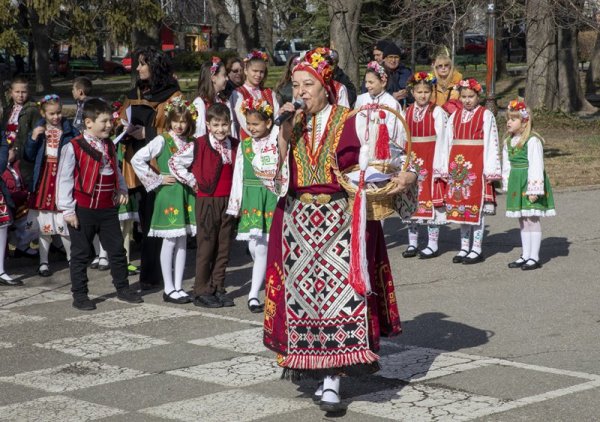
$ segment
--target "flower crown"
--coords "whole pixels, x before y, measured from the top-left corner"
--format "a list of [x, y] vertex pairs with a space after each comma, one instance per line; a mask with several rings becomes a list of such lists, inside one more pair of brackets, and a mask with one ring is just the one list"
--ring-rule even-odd
[[480, 83], [475, 79], [473, 78], [468, 78], [470, 79], [465, 79], [458, 82], [456, 86], [453, 88], [456, 90], [460, 90], [460, 88], [467, 88], [479, 93], [482, 91], [482, 87]]
[[241, 107], [241, 111], [245, 116], [249, 110], [254, 110], [265, 115], [270, 119], [273, 115], [273, 108], [267, 101], [260, 99], [249, 98], [246, 100], [242, 101]]
[[54, 94], [48, 94], [41, 98], [37, 103], [38, 107], [40, 107], [46, 103], [49, 102], [60, 102], [60, 98], [58, 95]]
[[530, 119], [530, 115], [527, 109], [527, 107], [525, 103], [517, 99], [509, 102], [508, 107], [508, 111], [514, 112], [518, 112], [521, 116], [522, 120], [527, 121]]
[[435, 85], [437, 83], [437, 79], [433, 73], [430, 73], [422, 71], [416, 73], [412, 75], [407, 84], [412, 88], [418, 84], [422, 82], [427, 84], [431, 86]]
[[115, 120], [120, 116], [119, 112], [122, 106], [122, 104], [119, 100], [115, 101], [111, 104], [112, 113], [112, 117], [114, 121]]
[[306, 53], [304, 58], [303, 63], [308, 65], [315, 70], [320, 74], [324, 81], [328, 82], [332, 78], [333, 74], [333, 66], [331, 56], [331, 50], [326, 47], [319, 47]]
[[372, 61], [367, 64], [367, 70], [371, 70], [377, 74], [382, 81], [386, 81], [387, 79], [387, 74], [384, 67], [376, 61]]
[[213, 77], [217, 72], [222, 62], [222, 61], [219, 57], [215, 56], [211, 56], [213, 57], [211, 58], [212, 64], [210, 68], [210, 72]]
[[253, 59], [259, 59], [268, 62], [268, 57], [266, 53], [258, 50], [251, 50], [247, 55], [244, 60], [244, 62], [247, 62]]
[[194, 104], [188, 101], [183, 99], [184, 98], [180, 96], [169, 100], [165, 106], [164, 110], [168, 113], [172, 112], [176, 108], [180, 108], [186, 110], [190, 113], [192, 118], [194, 121], [197, 119], [198, 113], [196, 108]]

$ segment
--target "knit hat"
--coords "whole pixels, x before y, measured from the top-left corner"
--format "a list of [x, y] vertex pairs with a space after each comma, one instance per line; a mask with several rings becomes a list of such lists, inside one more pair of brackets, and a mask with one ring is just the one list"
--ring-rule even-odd
[[390, 44], [390, 41], [388, 40], [378, 40], [373, 48], [383, 52], [388, 44]]
[[383, 56], [384, 58], [388, 56], [393, 55], [399, 56], [401, 55], [401, 51], [399, 47], [394, 43], [388, 43], [385, 47], [383, 51]]

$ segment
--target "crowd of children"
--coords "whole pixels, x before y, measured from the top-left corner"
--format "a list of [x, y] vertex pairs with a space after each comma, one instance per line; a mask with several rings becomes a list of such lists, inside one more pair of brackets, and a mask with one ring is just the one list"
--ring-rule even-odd
[[[3, 267], [8, 240], [15, 247], [15, 256], [39, 257], [38, 275], [45, 278], [52, 275], [49, 251], [59, 237], [70, 267], [74, 307], [83, 310], [96, 309], [87, 292], [87, 268], [110, 269], [118, 298], [135, 304], [142, 301], [140, 294], [129, 287], [128, 276], [138, 273], [129, 258], [129, 243], [137, 213], [137, 197], [122, 176], [122, 163], [127, 160], [146, 192], [153, 195], [151, 218], [144, 236], [162, 239], [159, 259], [166, 302], [214, 308], [235, 305], [224, 289], [231, 237], [247, 242], [254, 263], [247, 308], [252, 312], [263, 312], [260, 293], [265, 277], [269, 232], [277, 199], [255, 176], [252, 161], [266, 140], [277, 135], [278, 96], [264, 86], [269, 60], [263, 52], [251, 51], [245, 59], [231, 64], [240, 65], [246, 77], [227, 94], [229, 68], [216, 57], [201, 66], [196, 98], [190, 103], [177, 92], [166, 100], [164, 129], [133, 154], [126, 155], [124, 145], [113, 142], [124, 111], [90, 96], [92, 84], [86, 77], [74, 80], [72, 94], [77, 106], [73, 121], [63, 117], [61, 99], [53, 94], [43, 96], [37, 105], [29, 101], [28, 80], [16, 76], [9, 87], [10, 103], [3, 113], [0, 152], [0, 284], [20, 286], [23, 280], [13, 280]], [[520, 219], [522, 254], [507, 266], [527, 270], [541, 268], [539, 253], [542, 235], [540, 217], [555, 215], [552, 192], [543, 164], [543, 138], [531, 130], [531, 113], [523, 101], [510, 102], [507, 113], [507, 135], [501, 141], [493, 114], [480, 105], [481, 86], [475, 79], [465, 79], [454, 69], [447, 49], [439, 49], [434, 58], [431, 73], [419, 72], [406, 79], [396, 46], [380, 41], [374, 51], [382, 56], [367, 65], [363, 89], [353, 106], [360, 111], [355, 124], [376, 156], [375, 138], [385, 129], [391, 147], [403, 148], [409, 130], [412, 142], [411, 162], [418, 175], [418, 205], [410, 218], [403, 219], [408, 228], [408, 246], [401, 256], [428, 259], [439, 256], [440, 225], [454, 223], [460, 226], [460, 247], [452, 263], [475, 264], [486, 259], [482, 249], [485, 216], [496, 214], [495, 183], [501, 183], [508, 196], [506, 216]], [[192, 296], [183, 286], [187, 239], [196, 235], [196, 270]], [[331, 93], [340, 105], [349, 105], [348, 91], [339, 81]], [[427, 226], [427, 245], [419, 249], [419, 226]], [[406, 127], [393, 114], [382, 110], [392, 110], [405, 119]], [[30, 245], [37, 238], [37, 250]], [[298, 60], [289, 61], [290, 70]], [[278, 98], [290, 100], [289, 93]]]

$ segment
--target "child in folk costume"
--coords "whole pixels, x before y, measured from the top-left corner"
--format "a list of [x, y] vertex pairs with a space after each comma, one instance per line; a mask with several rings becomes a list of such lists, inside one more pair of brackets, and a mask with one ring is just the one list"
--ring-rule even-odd
[[57, 175], [62, 148], [79, 134], [73, 127], [68, 119], [62, 116], [62, 105], [59, 96], [52, 94], [43, 97], [40, 104], [42, 119], [33, 130], [25, 145], [24, 159], [34, 163], [34, 170], [31, 188], [29, 221], [36, 220], [39, 228], [39, 246], [40, 264], [38, 270], [38, 274], [43, 277], [48, 277], [52, 274], [49, 268], [48, 256], [53, 235], [60, 235], [65, 249], [68, 261], [70, 261], [70, 246], [69, 231], [64, 221], [62, 212], [57, 209], [56, 199]]
[[[11, 213], [9, 208], [14, 206], [12, 199], [3, 179], [0, 179], [0, 285], [16, 286], [24, 284], [20, 281], [14, 280], [5, 272], [4, 265], [4, 261], [7, 243], [8, 229], [12, 222]], [[5, 138], [0, 138], [0, 174], [5, 172], [4, 171], [8, 165], [9, 145]]]
[[426, 259], [438, 256], [439, 224], [445, 224], [444, 194], [445, 190], [445, 183], [442, 179], [448, 160], [444, 134], [447, 121], [447, 116], [443, 109], [432, 102], [433, 94], [436, 84], [436, 78], [432, 73], [418, 72], [413, 75], [409, 81], [408, 85], [415, 102], [408, 107], [406, 114], [406, 119], [411, 135], [412, 144], [411, 161], [419, 175], [418, 204], [417, 210], [410, 219], [408, 228], [409, 246], [403, 253], [403, 257], [413, 257], [417, 254], [418, 234], [418, 224], [427, 224], [428, 232], [428, 243], [426, 247], [418, 252], [421, 259]]
[[232, 135], [238, 139], [245, 139], [251, 136], [247, 128], [245, 118], [241, 110], [242, 101], [252, 98], [256, 100], [261, 99], [267, 102], [273, 109], [276, 116], [278, 113], [279, 105], [275, 96], [272, 90], [263, 86], [265, 80], [268, 72], [268, 58], [266, 53], [256, 50], [252, 50], [244, 60], [244, 66], [245, 80], [244, 84], [236, 89], [233, 93], [230, 100], [235, 129]]
[[[453, 259], [453, 263], [473, 264], [483, 261], [482, 244], [484, 233], [484, 214], [495, 214], [495, 193], [492, 182], [501, 179], [501, 166], [499, 158], [499, 144], [497, 128], [494, 116], [490, 111], [479, 105], [479, 96], [482, 86], [474, 79], [465, 79], [456, 86], [463, 108], [453, 113], [448, 120], [446, 131], [447, 148], [449, 148], [449, 157], [445, 179], [448, 183], [445, 197], [446, 209], [446, 217], [448, 221], [460, 224], [461, 250]], [[472, 246], [470, 239], [472, 234], [473, 239]]]
[[231, 238], [237, 220], [226, 212], [232, 187], [234, 165], [239, 141], [229, 136], [231, 125], [231, 116], [227, 105], [217, 103], [208, 108], [206, 117], [208, 134], [197, 139], [175, 152], [169, 161], [170, 171], [178, 181], [192, 188], [196, 193], [197, 250], [196, 255], [196, 268], [194, 290], [194, 305], [211, 308], [234, 306], [233, 300], [226, 295], [224, 283]]
[[251, 286], [248, 298], [248, 308], [253, 313], [263, 313], [264, 306], [258, 299], [259, 291], [263, 284], [266, 272], [268, 236], [278, 198], [263, 185], [262, 181], [255, 176], [252, 163], [257, 151], [261, 151], [270, 137], [277, 136], [278, 131], [271, 132], [273, 121], [273, 109], [266, 101], [250, 99], [242, 103], [242, 111], [245, 117], [248, 130], [252, 136], [241, 141], [241, 149], [237, 156], [234, 169], [233, 184], [228, 206], [227, 213], [236, 217], [241, 216], [238, 229], [236, 240], [247, 240], [250, 252], [254, 261]]
[[70, 231], [72, 239], [72, 261], [70, 266], [71, 286], [74, 307], [80, 310], [89, 311], [96, 309], [96, 304], [89, 299], [88, 292], [87, 266], [93, 251], [93, 238], [97, 234], [108, 253], [113, 283], [116, 289], [116, 298], [131, 303], [140, 303], [144, 301], [137, 292], [130, 289], [127, 274], [127, 263], [117, 213], [117, 204], [123, 204], [128, 200], [126, 183], [118, 167], [114, 145], [111, 139], [112, 119], [110, 105], [100, 99], [90, 99], [84, 104], [83, 115], [85, 129], [84, 134], [73, 139], [62, 150], [57, 179], [57, 208], [64, 213], [64, 221], [71, 226]]
[[198, 80], [197, 97], [193, 100], [193, 104], [197, 112], [198, 116], [196, 120], [195, 131], [194, 136], [197, 138], [206, 134], [206, 111], [209, 106], [215, 103], [224, 103], [229, 104], [223, 94], [228, 80], [225, 66], [219, 57], [212, 57], [211, 62], [204, 62], [201, 66]]
[[553, 193], [544, 167], [543, 152], [543, 140], [540, 135], [532, 131], [531, 114], [524, 102], [514, 100], [509, 103], [507, 117], [507, 134], [503, 148], [503, 169], [502, 174], [503, 190], [507, 192], [507, 206], [506, 217], [519, 218], [522, 246], [522, 255], [515, 261], [508, 264], [508, 268], [520, 268], [524, 270], [533, 270], [541, 267], [539, 260], [539, 253], [542, 236], [540, 217], [555, 216]]
[[[170, 158], [187, 144], [193, 141], [194, 121], [197, 115], [194, 106], [180, 97], [176, 97], [166, 104], [168, 132], [158, 136], [136, 153], [131, 161], [137, 176], [148, 191], [156, 190], [155, 207], [148, 236], [163, 238], [160, 260], [164, 285], [163, 301], [179, 304], [192, 302], [189, 296], [182, 287], [186, 256], [186, 243], [187, 235], [196, 235], [196, 228], [194, 206], [194, 195], [191, 188], [177, 181], [170, 171], [168, 164]], [[150, 167], [149, 162], [156, 158], [159, 173]]]

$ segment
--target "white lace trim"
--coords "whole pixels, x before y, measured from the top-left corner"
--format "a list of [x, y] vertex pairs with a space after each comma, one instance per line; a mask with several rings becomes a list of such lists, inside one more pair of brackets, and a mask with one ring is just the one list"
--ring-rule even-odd
[[264, 233], [259, 229], [253, 228], [247, 233], [240, 233], [236, 236], [236, 240], [243, 241], [248, 241], [252, 239], [260, 239], [268, 241], [269, 237], [269, 233]]
[[554, 209], [544, 210], [539, 210], [531, 209], [533, 210], [510, 211], [506, 211], [506, 217], [514, 218], [527, 217], [549, 217], [556, 216], [556, 213]]
[[168, 230], [162, 230], [150, 229], [147, 236], [152, 237], [170, 238], [179, 237], [187, 235], [191, 235], [192, 236], [196, 235], [196, 225], [188, 225], [184, 228]]

